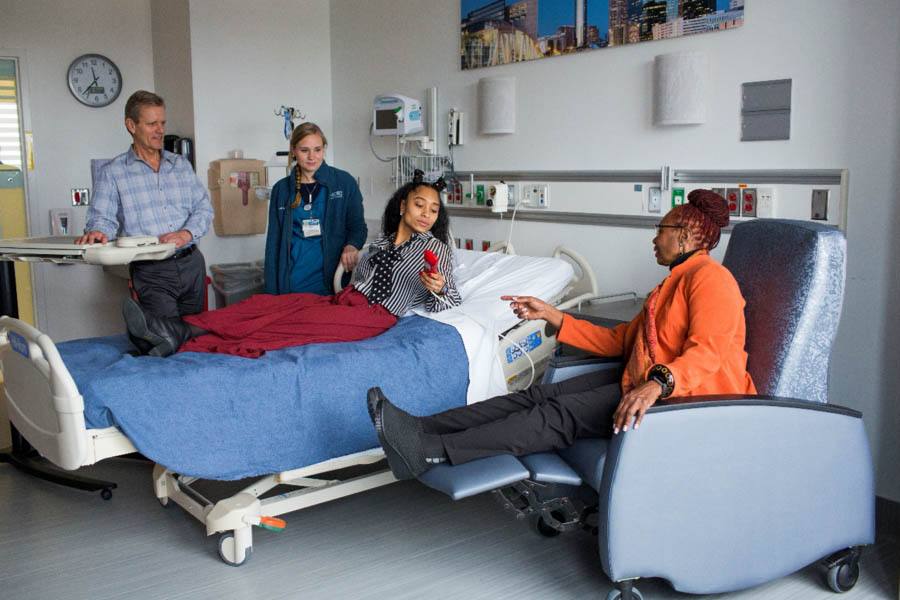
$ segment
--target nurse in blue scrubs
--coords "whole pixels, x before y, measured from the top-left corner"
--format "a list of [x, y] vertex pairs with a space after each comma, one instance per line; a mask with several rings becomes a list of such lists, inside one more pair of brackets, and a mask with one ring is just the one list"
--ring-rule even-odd
[[327, 165], [323, 160], [327, 141], [321, 129], [313, 123], [303, 123], [294, 129], [289, 150], [297, 163], [290, 175], [276, 183], [271, 193], [264, 270], [266, 294], [280, 294], [304, 292], [324, 295], [333, 294], [332, 277], [339, 262], [348, 273], [359, 261], [359, 250], [365, 242], [367, 234], [361, 194], [354, 177], [345, 171]]

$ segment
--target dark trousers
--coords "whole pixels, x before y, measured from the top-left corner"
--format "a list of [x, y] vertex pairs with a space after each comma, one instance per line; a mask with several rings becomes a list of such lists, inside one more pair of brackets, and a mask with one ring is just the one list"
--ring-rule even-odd
[[206, 295], [206, 275], [205, 260], [199, 248], [191, 245], [192, 250], [180, 256], [177, 254], [169, 259], [158, 261], [136, 261], [131, 263], [130, 270], [132, 286], [139, 301], [145, 310], [155, 315], [163, 317], [177, 317], [199, 313], [204, 310]]
[[620, 369], [608, 369], [587, 374], [553, 384], [535, 385], [527, 389], [421, 418], [425, 433], [439, 434], [450, 461], [454, 465], [477, 459], [502, 454], [520, 456], [532, 453], [567, 448], [578, 438], [591, 437], [612, 437], [612, 417], [622, 397], [620, 380], [622, 373]]

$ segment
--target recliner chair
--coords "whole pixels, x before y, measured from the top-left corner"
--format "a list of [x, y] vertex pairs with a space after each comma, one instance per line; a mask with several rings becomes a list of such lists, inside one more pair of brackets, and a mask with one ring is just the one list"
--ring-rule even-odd
[[[670, 400], [650, 408], [640, 428], [606, 439], [583, 439], [559, 453], [541, 453], [523, 457], [497, 456], [456, 466], [440, 465], [424, 473], [420, 481], [457, 499], [492, 489], [509, 509], [531, 516], [540, 532], [548, 536], [578, 526], [595, 510], [601, 566], [616, 586], [608, 600], [643, 598], [634, 585], [638, 578], [664, 578], [678, 591], [701, 594], [734, 591], [776, 579], [822, 559], [827, 569], [826, 582], [835, 592], [850, 590], [858, 578], [859, 546], [874, 542], [874, 487], [867, 437], [860, 412], [828, 404], [828, 364], [842, 306], [846, 242], [840, 230], [810, 222], [765, 219], [735, 225], [723, 262], [733, 273], [746, 301], [748, 367], [760, 396], [709, 396]], [[543, 380], [551, 383], [595, 368], [622, 368], [608, 359], [554, 359]], [[589, 498], [585, 511], [569, 499], [578, 495]]]

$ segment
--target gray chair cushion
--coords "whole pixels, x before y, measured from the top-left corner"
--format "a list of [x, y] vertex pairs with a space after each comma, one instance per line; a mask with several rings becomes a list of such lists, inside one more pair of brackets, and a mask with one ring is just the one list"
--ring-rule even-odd
[[828, 401], [828, 368], [832, 343], [837, 331], [843, 296], [846, 243], [843, 233], [836, 228], [811, 222], [775, 219], [761, 219], [737, 224], [732, 233], [723, 263], [733, 274], [746, 301], [748, 369], [760, 394], [797, 398], [820, 402]]

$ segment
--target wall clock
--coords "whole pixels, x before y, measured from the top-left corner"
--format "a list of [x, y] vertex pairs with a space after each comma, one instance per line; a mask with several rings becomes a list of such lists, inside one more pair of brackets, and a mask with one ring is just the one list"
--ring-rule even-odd
[[74, 60], [70, 65], [67, 72], [68, 87], [75, 98], [80, 102], [90, 107], [102, 107], [111, 104], [119, 95], [122, 88], [122, 79], [121, 74], [116, 64], [107, 57], [97, 54], [86, 54]]

